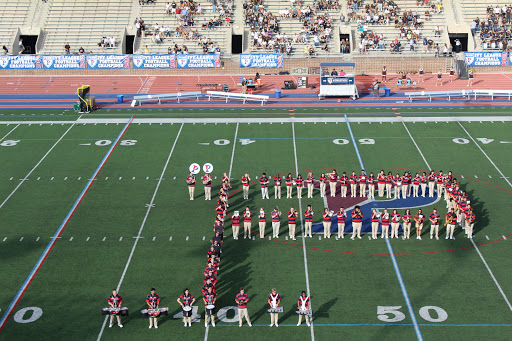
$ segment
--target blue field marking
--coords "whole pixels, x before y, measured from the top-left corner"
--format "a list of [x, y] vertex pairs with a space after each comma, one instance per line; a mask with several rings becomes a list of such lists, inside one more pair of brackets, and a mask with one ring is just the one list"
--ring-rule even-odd
[[[373, 327], [382, 327], [405, 326], [414, 326], [413, 324], [407, 323], [400, 323], [378, 324], [357, 324], [315, 324], [315, 326], [324, 327], [364, 327], [368, 326]], [[419, 324], [419, 326], [426, 327], [512, 327], [512, 324], [443, 324]], [[217, 324], [216, 327], [238, 327], [238, 323], [234, 323], [232, 324]], [[297, 327], [297, 324], [279, 324], [279, 327]], [[269, 327], [269, 324], [253, 324], [252, 327]], [[303, 324], [299, 327], [307, 327], [307, 324]], [[250, 327], [247, 325], [243, 325], [243, 327]]]
[[134, 119], [132, 115], [130, 119], [126, 124], [121, 131], [116, 139], [116, 143], [113, 143], [93, 173], [91, 177], [70, 209], [43, 252], [21, 287], [0, 319], [0, 331], [1, 331], [16, 306], [43, 263], [46, 258], [58, 239], [57, 237], [61, 234], [68, 222], [92, 184], [99, 172], [102, 168], [124, 134]]
[[[409, 312], [418, 340], [421, 341], [423, 340], [412, 306], [402, 278], [393, 250], [389, 241], [389, 239], [386, 239], [386, 243], [390, 254], [397, 277], [405, 300], [408, 308]], [[350, 133], [359, 162], [362, 169], [365, 170], [363, 162], [356, 143], [355, 144], [355, 139], [353, 133], [351, 129], [349, 120], [347, 115], [344, 115], [347, 126]]]
[[[104, 140], [110, 140], [112, 141], [116, 139], [114, 138], [77, 138], [75, 139], [62, 139], [62, 141], [77, 141]], [[9, 140], [31, 141], [56, 141], [59, 139], [37, 139], [9, 138]]]

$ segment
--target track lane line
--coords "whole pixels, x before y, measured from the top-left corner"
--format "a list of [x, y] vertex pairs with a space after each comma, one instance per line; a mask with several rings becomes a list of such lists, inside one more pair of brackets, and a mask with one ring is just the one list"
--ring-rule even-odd
[[[311, 296], [309, 278], [308, 262], [307, 257], [306, 248], [303, 219], [302, 212], [302, 199], [298, 197], [299, 203], [299, 215], [301, 224], [302, 244], [304, 262], [305, 270], [306, 288], [308, 297], [310, 297], [310, 310], [312, 310]], [[293, 145], [294, 151], [296, 176], [299, 174], [297, 152], [295, 128], [293, 120], [292, 122]], [[313, 318], [310, 318], [310, 328], [311, 340], [313, 341], [315, 340], [314, 327], [314, 323]]]
[[[413, 323], [414, 329], [418, 340], [422, 341], [423, 339], [418, 323], [416, 319], [415, 314], [406, 289], [398, 264], [396, 260], [392, 246], [389, 239], [385, 239], [387, 246], [393, 265], [400, 287], [408, 309], [410, 317]], [[351, 129], [349, 120], [347, 115], [345, 115], [345, 119], [354, 147], [362, 169], [365, 170], [365, 168], [357, 146], [356, 141], [353, 134]]]
[[[146, 213], [144, 217], [137, 235], [130, 253], [126, 264], [124, 268], [119, 282], [116, 288], [117, 291], [119, 291], [127, 271], [132, 259], [134, 252], [139, 240], [142, 238], [141, 235], [150, 212], [152, 207], [154, 207], [154, 202], [162, 180], [164, 175], [172, 156], [179, 137], [181, 133], [184, 123], [182, 123], [177, 135], [175, 139], [168, 157], [165, 163], [158, 181], [152, 197], [147, 209]], [[107, 322], [108, 314], [104, 320], [100, 331], [96, 340], [100, 340], [104, 331]]]
[[[5, 312], [0, 320], [0, 332], [2, 331], [7, 321], [11, 315], [32, 281], [38, 272], [66, 226], [95, 180], [96, 177], [106, 163], [111, 154], [132, 122], [135, 116], [132, 116], [118, 136], [114, 144], [110, 148], [98, 166], [82, 191], [69, 211], [66, 216], [37, 262]], [[56, 145], [61, 140], [58, 140], [38, 164], [39, 165], [42, 161]], [[74, 126], [71, 126], [64, 134], [61, 138], [65, 136], [65, 134]], [[38, 166], [37, 166], [25, 177], [28, 177], [33, 170]], [[21, 185], [21, 181], [17, 188]]]

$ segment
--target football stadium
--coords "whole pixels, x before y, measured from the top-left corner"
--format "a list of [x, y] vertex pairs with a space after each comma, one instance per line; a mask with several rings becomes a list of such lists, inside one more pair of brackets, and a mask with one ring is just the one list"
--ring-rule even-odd
[[2, 0], [0, 6], [0, 162], [0, 340], [512, 340], [512, 234], [507, 213], [512, 207], [512, 44], [512, 4], [503, 0], [144, 0]]

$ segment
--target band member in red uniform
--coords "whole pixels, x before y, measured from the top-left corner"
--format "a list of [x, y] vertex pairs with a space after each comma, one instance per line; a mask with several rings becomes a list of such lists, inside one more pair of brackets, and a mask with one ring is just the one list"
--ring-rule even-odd
[[409, 197], [409, 190], [410, 180], [408, 172], [404, 172], [404, 174], [402, 177], [402, 198], [406, 199], [408, 195]]
[[353, 211], [352, 212], [352, 219], [353, 233], [351, 238], [353, 241], [357, 233], [357, 239], [361, 239], [361, 235], [360, 237], [362, 226], [363, 214], [361, 210], [360, 211], [360, 206], [356, 205]]
[[195, 302], [195, 298], [191, 295], [189, 290], [190, 289], [186, 288], [183, 293], [177, 300], [177, 301], [181, 306], [183, 310], [183, 318], [184, 326], [187, 327], [187, 324], [190, 328], [191, 326], [191, 318], [192, 312], [191, 308], [189, 311], [189, 309], [193, 304]]
[[315, 178], [312, 172], [309, 172], [306, 179], [306, 182], [308, 190], [308, 198], [313, 198], [313, 194]]
[[[310, 310], [310, 298], [307, 296], [305, 291], [302, 291], [301, 295], [299, 296], [298, 303], [298, 310], [301, 311], [306, 311]], [[310, 322], [309, 315], [305, 313], [305, 318], [307, 326], [310, 326]], [[299, 318], [297, 326], [300, 326], [302, 322], [302, 316], [303, 314], [299, 314]]]
[[386, 174], [385, 176], [384, 170], [381, 170], [378, 175], [377, 177], [378, 187], [378, 193], [379, 197], [383, 197], [384, 195], [385, 188], [386, 182]]
[[149, 329], [151, 329], [154, 324], [155, 329], [158, 329], [158, 324], [157, 320], [160, 313], [159, 308], [160, 299], [159, 295], [155, 293], [155, 288], [151, 288], [150, 294], [148, 294], [146, 298], [146, 302], [148, 306], [148, 310], [154, 310], [153, 314], [148, 311], [149, 319]]
[[330, 193], [331, 198], [332, 197], [335, 197], [336, 193], [336, 184], [338, 179], [338, 175], [335, 169], [333, 169], [333, 172], [329, 174]]
[[252, 218], [252, 213], [249, 208], [249, 206], [247, 206], [246, 209], [243, 214], [244, 214], [244, 239], [246, 239], [248, 235], [250, 239], [251, 238]]
[[319, 179], [320, 190], [320, 194], [322, 198], [326, 196], [326, 188], [327, 178], [325, 174], [323, 173], [322, 173]]
[[390, 215], [387, 209], [384, 209], [384, 211], [381, 216], [382, 223], [382, 227], [381, 238], [388, 238], [389, 229], [390, 221]]
[[207, 292], [203, 295], [203, 301], [205, 305], [205, 327], [208, 327], [210, 320], [213, 328], [214, 326], [215, 328], [215, 323], [214, 319], [215, 313], [215, 304], [217, 296], [216, 295], [212, 287], [209, 287]]
[[278, 175], [280, 174], [276, 174], [274, 177], [274, 183], [275, 195], [275, 199], [281, 199], [281, 184], [282, 178]]
[[432, 213], [430, 214], [429, 219], [431, 226], [430, 235], [430, 239], [433, 239], [433, 235], [435, 231], [435, 236], [436, 240], [439, 240], [439, 235], [438, 237], [439, 231], [440, 215], [437, 210], [438, 209], [434, 208]]
[[409, 239], [410, 237], [411, 228], [412, 216], [410, 209], [406, 209], [403, 215], [402, 216], [403, 226], [404, 232], [403, 239]]
[[242, 327], [242, 323], [244, 316], [250, 328], [252, 326], [248, 313], [247, 308], [247, 304], [249, 300], [248, 295], [245, 293], [244, 288], [240, 288], [240, 290], [239, 294], [237, 294], [235, 298], [235, 302], [237, 303], [239, 320], [239, 327]]
[[205, 200], [211, 200], [211, 193], [212, 179], [210, 174], [208, 173], [206, 173], [202, 178], [202, 182], [204, 186], [205, 196]]
[[444, 182], [445, 176], [441, 170], [437, 176], [436, 182], [437, 188], [437, 193], [438, 197], [441, 197], [443, 192], [444, 186]]
[[340, 177], [341, 195], [341, 197], [346, 197], [347, 195], [349, 182], [349, 178], [347, 177], [346, 172], [343, 172], [341, 176]]
[[[280, 303], [281, 299], [280, 295], [277, 292], [275, 288], [272, 288], [271, 294], [268, 297], [268, 302], [271, 309], [273, 309], [278, 308]], [[271, 322], [270, 326], [271, 328], [274, 324], [277, 328], [278, 326], [278, 313], [270, 313], [271, 318]]]
[[305, 223], [305, 231], [304, 235], [305, 237], [310, 236], [308, 237], [312, 238], [311, 229], [312, 231], [312, 225], [314, 213], [312, 209], [311, 205], [308, 205], [306, 210], [304, 211]]
[[269, 199], [268, 192], [268, 186], [269, 180], [265, 173], [264, 172], [260, 178], [259, 177], [259, 182], [261, 187], [262, 199]]
[[232, 228], [233, 238], [234, 240], [238, 240], [240, 225], [241, 217], [240, 219], [239, 212], [237, 211], [235, 211], [231, 217], [232, 223]]
[[391, 238], [399, 238], [399, 230], [400, 220], [401, 216], [396, 209], [394, 209], [391, 218]]
[[292, 198], [293, 182], [292, 174], [290, 173], [289, 172], [285, 179], [286, 186], [287, 190], [287, 198]]
[[434, 171], [432, 170], [429, 175], [428, 178], [429, 193], [429, 197], [433, 197], [434, 195], [434, 189], [436, 180], [436, 176]]
[[386, 198], [392, 198], [391, 194], [394, 182], [392, 172], [388, 172], [388, 174], [386, 177], [385, 183], [386, 193]]
[[368, 177], [368, 199], [373, 200], [371, 199], [375, 200], [375, 184], [376, 180], [374, 174], [373, 175], [372, 171]]
[[248, 173], [245, 173], [243, 177], [242, 177], [243, 195], [244, 200], [246, 200], [248, 199], [249, 191], [249, 187], [251, 180], [251, 179]]
[[351, 197], [356, 197], [357, 187], [357, 183], [358, 177], [355, 173], [355, 171], [352, 171], [352, 173], [350, 177], [351, 195]]
[[428, 177], [426, 173], [427, 172], [423, 172], [421, 177], [420, 178], [420, 184], [422, 192], [422, 197], [425, 197], [426, 195], [426, 190], [428, 182]]
[[447, 230], [445, 239], [454, 239], [453, 235], [457, 218], [455, 211], [456, 210], [452, 207], [448, 213], [446, 215], [446, 220], [445, 225], [447, 226]]
[[372, 209], [371, 219], [372, 223], [371, 222], [372, 232], [372, 239], [377, 239], [378, 230], [379, 222], [381, 214], [375, 209]]
[[189, 173], [189, 174], [186, 179], [186, 182], [188, 186], [189, 196], [190, 200], [194, 200], [194, 192], [196, 179], [193, 173]]
[[396, 199], [400, 199], [400, 194], [402, 187], [402, 179], [398, 173], [397, 173], [394, 179], [394, 198]]
[[330, 227], [331, 229], [331, 220], [332, 214], [327, 207], [326, 209], [325, 207], [323, 214], [322, 213], [323, 220], [324, 234], [324, 238], [330, 238], [331, 234]]
[[359, 196], [362, 197], [366, 196], [366, 189], [368, 178], [364, 170], [362, 170], [361, 173], [358, 178], [359, 184]]
[[472, 239], [473, 235], [474, 225], [475, 219], [476, 221], [476, 216], [470, 204], [468, 203], [466, 207], [465, 215], [466, 229], [466, 233], [468, 238]]
[[344, 238], [344, 232], [346, 219], [347, 215], [343, 207], [340, 207], [339, 211], [336, 213], [337, 217], [338, 231], [338, 239], [340, 238]]
[[266, 216], [265, 212], [263, 208], [260, 208], [260, 211], [258, 215], [259, 229], [260, 238], [264, 238], [265, 231], [266, 225]]
[[422, 209], [419, 209], [417, 213], [415, 214], [414, 219], [416, 223], [416, 227], [417, 239], [421, 240], [421, 232], [423, 227], [423, 223], [425, 218], [424, 212], [423, 214]]
[[[109, 296], [107, 302], [108, 303], [110, 308], [121, 308], [121, 306], [123, 301], [121, 296], [117, 294], [117, 292], [115, 289], [112, 291], [112, 295]], [[117, 317], [118, 327], [123, 328], [119, 314], [111, 314], [110, 317], [110, 322], [109, 327], [110, 329], [113, 325], [114, 321], [114, 316]]]
[[221, 180], [222, 184], [226, 186], [227, 189], [231, 188], [230, 180], [229, 177], [226, 172], [224, 172], [222, 177]]
[[273, 238], [279, 238], [280, 223], [280, 219], [281, 213], [278, 209], [277, 205], [271, 213], [272, 223], [273, 234]]
[[416, 173], [413, 179], [412, 178], [413, 193], [413, 197], [419, 197], [419, 193], [420, 179], [419, 173]]
[[296, 219], [298, 215], [298, 211], [296, 210], [292, 207], [288, 213], [288, 218], [289, 234], [289, 238], [292, 240], [296, 240], [295, 236], [296, 224]]
[[298, 198], [302, 198], [302, 190], [304, 186], [304, 180], [300, 174], [298, 174], [298, 175], [295, 181], [296, 181], [297, 190], [297, 194]]

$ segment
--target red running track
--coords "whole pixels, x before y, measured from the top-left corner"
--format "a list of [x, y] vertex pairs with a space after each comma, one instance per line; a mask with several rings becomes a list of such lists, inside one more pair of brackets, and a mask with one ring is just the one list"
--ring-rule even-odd
[[[237, 92], [241, 90], [240, 83], [243, 76], [235, 76], [177, 76], [58, 76], [54, 77], [28, 76], [12, 76], [0, 77], [0, 94], [6, 95], [11, 94], [23, 95], [38, 94], [75, 94], [78, 86], [85, 85], [92, 85], [91, 94], [151, 94], [196, 91], [202, 89], [196, 84], [206, 84], [214, 82], [220, 84], [228, 84], [231, 92]], [[502, 74], [476, 74], [473, 88], [484, 89], [512, 89], [512, 75]], [[384, 85], [390, 88], [392, 92], [418, 91], [426, 91], [441, 90], [441, 87], [435, 87], [436, 75], [425, 75], [425, 81], [414, 86], [398, 88], [396, 84], [398, 75], [389, 75], [388, 80]], [[296, 84], [298, 76], [286, 75], [262, 75], [262, 87], [256, 92], [261, 93], [272, 93], [277, 88], [282, 89], [285, 80], [293, 80]], [[356, 82], [359, 92], [367, 92], [371, 84], [376, 78], [380, 80], [380, 75], [370, 75], [368, 76], [356, 76]], [[448, 75], [443, 74], [443, 90], [459, 90], [467, 88], [467, 81], [455, 79], [452, 83], [448, 81]], [[283, 93], [318, 93], [319, 87], [319, 76], [308, 76], [309, 85], [314, 85], [316, 89], [306, 89], [284, 90]], [[412, 81], [418, 81], [418, 75], [411, 75]], [[252, 74], [245, 77], [253, 77]]]

